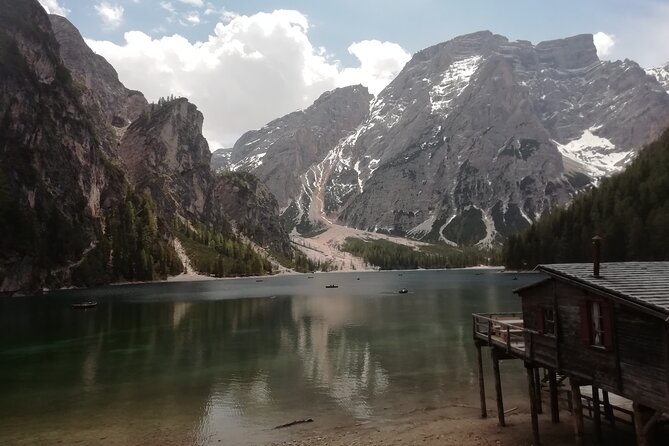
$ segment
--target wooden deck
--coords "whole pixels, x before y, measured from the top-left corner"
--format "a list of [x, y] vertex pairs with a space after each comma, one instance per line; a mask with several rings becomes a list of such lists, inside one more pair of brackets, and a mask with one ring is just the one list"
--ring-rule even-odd
[[532, 355], [532, 340], [535, 333], [531, 330], [524, 328], [522, 313], [498, 313], [494, 314], [473, 314], [473, 331], [474, 339], [479, 341], [489, 346], [501, 348], [509, 355], [522, 359], [529, 359]]
[[[538, 333], [524, 327], [522, 313], [487, 313], [485, 314], [473, 314], [473, 337], [479, 349], [483, 346], [491, 347], [493, 354], [493, 363], [500, 359], [520, 359], [536, 368], [550, 368], [550, 365], [535, 362], [533, 348], [534, 338]], [[595, 419], [596, 406], [598, 412], [604, 415], [604, 419], [612, 425], [618, 423], [634, 426], [632, 401], [614, 394], [600, 391], [599, 397], [594, 399], [591, 386], [576, 386], [579, 390], [582, 410], [585, 417], [591, 419]], [[556, 384], [556, 396], [560, 408], [570, 412], [574, 411], [571, 385]], [[536, 380], [538, 394], [549, 393], [545, 375], [542, 380], [537, 373]], [[499, 373], [497, 364], [494, 364], [495, 374]], [[503, 417], [500, 417], [500, 424], [504, 425]], [[542, 405], [540, 396], [537, 404]], [[504, 406], [498, 405], [499, 410]]]

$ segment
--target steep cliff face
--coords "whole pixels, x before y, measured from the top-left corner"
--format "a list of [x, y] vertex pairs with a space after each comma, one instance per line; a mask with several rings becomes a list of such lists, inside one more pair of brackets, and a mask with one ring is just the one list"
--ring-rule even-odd
[[291, 257], [291, 249], [288, 235], [283, 226], [279, 217], [279, 210], [276, 198], [258, 178], [251, 174], [243, 172], [228, 172], [217, 175], [213, 178], [212, 185], [208, 198], [205, 214], [208, 221], [216, 222], [220, 225], [230, 223], [237, 230], [261, 246], [267, 248], [286, 257]]
[[365, 87], [357, 85], [338, 89], [324, 94], [311, 106], [303, 111], [295, 112], [271, 122], [261, 129], [245, 133], [232, 149], [231, 166], [233, 170], [250, 171], [259, 177], [277, 198], [282, 209], [289, 208], [293, 215], [293, 224], [309, 225], [309, 220], [318, 220], [322, 199], [313, 205], [319, 207], [317, 211], [311, 213], [313, 184], [322, 174], [316, 167], [339, 141], [355, 129], [366, 116], [372, 96]]
[[119, 145], [118, 153], [130, 181], [137, 189], [150, 191], [160, 210], [166, 215], [182, 214], [188, 216], [198, 218], [202, 217], [211, 179], [209, 164], [211, 155], [207, 143], [202, 134], [203, 117], [195, 105], [191, 104], [185, 99], [176, 99], [160, 106], [152, 105], [128, 127]]
[[[171, 244], [177, 232], [175, 221], [187, 220], [218, 237], [237, 237], [229, 231], [234, 227], [261, 245], [280, 251], [290, 248], [287, 233], [269, 223], [279, 221], [276, 203], [266, 189], [250, 180], [233, 183], [215, 180], [209, 169], [210, 153], [201, 132], [203, 117], [196, 107], [183, 98], [148, 107], [142, 95], [125, 89], [110, 66], [89, 51], [72, 25], [54, 17], [50, 19], [36, 0], [0, 0], [0, 173], [0, 293], [33, 292], [45, 288], [76, 285], [93, 285], [116, 281], [153, 280], [182, 272], [182, 266]], [[237, 260], [232, 252], [224, 263], [233, 272]], [[61, 53], [77, 73], [74, 80], [62, 60]], [[52, 21], [59, 30], [60, 48], [52, 30]], [[122, 131], [112, 132], [112, 125], [127, 126]], [[234, 209], [235, 204], [259, 208]], [[221, 198], [233, 204], [221, 203]]]
[[[486, 31], [459, 37], [416, 53], [398, 76], [374, 100], [365, 119], [312, 167], [313, 177], [305, 190], [291, 196], [294, 202], [303, 202], [302, 194], [311, 197], [311, 212], [318, 210], [348, 226], [458, 244], [489, 244], [524, 227], [551, 208], [568, 202], [575, 194], [625, 166], [641, 148], [669, 124], [669, 97], [658, 82], [632, 61], [600, 62], [590, 34], [531, 45], [528, 41], [511, 42], [504, 37]], [[253, 143], [260, 147], [270, 147], [271, 136]], [[236, 165], [249, 167], [253, 154], [249, 154]], [[307, 210], [287, 208], [292, 218]], [[271, 191], [282, 186], [267, 181]], [[315, 210], [313, 202], [322, 202]], [[251, 167], [253, 173], [262, 167]]]
[[4, 234], [0, 239], [0, 291], [13, 291], [33, 288], [37, 285], [57, 286], [69, 281], [70, 266], [80, 261], [98, 242], [104, 208], [110, 206], [119, 192], [122, 174], [107, 162], [103, 153], [110, 142], [96, 133], [93, 121], [87, 114], [79, 98], [79, 93], [58, 54], [58, 44], [53, 36], [48, 16], [36, 1], [19, 2], [0, 0], [0, 122], [0, 231]]
[[64, 63], [71, 73], [75, 81], [84, 87], [82, 100], [89, 111], [94, 108], [105, 117], [106, 123], [118, 128], [124, 127], [137, 118], [148, 105], [144, 95], [140, 92], [127, 89], [119, 80], [117, 72], [103, 57], [96, 54], [88, 47], [78, 30], [66, 18], [56, 15], [48, 15], [55, 37], [59, 44], [60, 54]]

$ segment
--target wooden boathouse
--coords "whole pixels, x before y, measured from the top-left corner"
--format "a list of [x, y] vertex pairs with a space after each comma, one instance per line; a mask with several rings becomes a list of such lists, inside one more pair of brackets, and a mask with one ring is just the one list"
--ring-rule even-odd
[[584, 416], [593, 419], [597, 441], [601, 440], [602, 421], [613, 423], [626, 420], [633, 424], [638, 446], [653, 445], [653, 432], [658, 423], [667, 421], [666, 417], [669, 413], [669, 262], [636, 262], [604, 263], [540, 265], [536, 268], [549, 278], [516, 290], [522, 301], [522, 314], [473, 314], [473, 337], [477, 347], [482, 416], [487, 415], [481, 355], [482, 346], [491, 349], [499, 424], [505, 426], [499, 360], [520, 358], [524, 363], [527, 374], [534, 445], [540, 445], [538, 415], [541, 411], [542, 387], [547, 387], [552, 421], [559, 422], [560, 397], [568, 396], [566, 407], [571, 411], [577, 446], [584, 443]]

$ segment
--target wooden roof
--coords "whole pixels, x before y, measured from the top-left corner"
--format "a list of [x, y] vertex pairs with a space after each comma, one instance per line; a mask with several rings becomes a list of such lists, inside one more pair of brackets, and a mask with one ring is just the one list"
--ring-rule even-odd
[[616, 297], [622, 298], [669, 315], [669, 262], [612, 262], [600, 264], [600, 278], [593, 277], [593, 263], [587, 263], [538, 265], [538, 269], [554, 277], [567, 279], [578, 284], [593, 288]]

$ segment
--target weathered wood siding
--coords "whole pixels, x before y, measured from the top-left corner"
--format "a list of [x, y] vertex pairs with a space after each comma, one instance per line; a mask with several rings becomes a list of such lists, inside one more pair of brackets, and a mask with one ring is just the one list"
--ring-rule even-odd
[[663, 322], [659, 319], [618, 304], [616, 308], [617, 319], [616, 329], [620, 359], [623, 393], [631, 399], [651, 407], [662, 407], [669, 408], [667, 390], [666, 353]]
[[553, 308], [553, 283], [549, 282], [529, 289], [523, 293], [522, 304], [524, 327], [539, 333], [531, 336], [527, 335], [525, 340], [526, 346], [531, 346], [531, 352], [534, 360], [551, 367], [557, 367], [557, 358], [556, 338], [543, 333], [543, 308]]
[[[660, 318], [641, 312], [630, 306], [588, 292], [580, 288], [553, 279], [521, 292], [524, 326], [539, 333], [532, 336], [534, 360], [545, 365], [594, 383], [599, 387], [652, 407], [669, 409], [669, 388], [667, 378], [667, 347], [665, 339], [664, 323]], [[583, 307], [586, 302], [595, 300], [611, 306], [613, 336], [611, 349], [606, 349], [590, 345], [590, 340], [584, 336], [582, 322]], [[557, 339], [543, 333], [543, 308], [556, 308]], [[526, 334], [526, 346], [530, 340]]]

